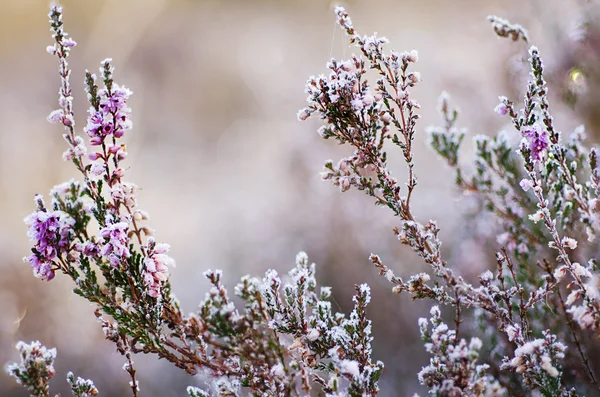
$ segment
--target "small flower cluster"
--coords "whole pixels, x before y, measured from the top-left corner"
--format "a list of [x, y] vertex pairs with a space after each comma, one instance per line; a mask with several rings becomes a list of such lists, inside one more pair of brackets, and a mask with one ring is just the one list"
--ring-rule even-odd
[[22, 342], [18, 342], [16, 347], [19, 352], [21, 362], [7, 365], [6, 372], [15, 378], [19, 384], [26, 388], [29, 393], [34, 396], [49, 396], [49, 381], [55, 374], [54, 361], [56, 357], [56, 349], [48, 349], [41, 345], [40, 341], [34, 341], [29, 344]]
[[39, 209], [25, 218], [25, 222], [28, 226], [28, 230], [27, 234], [34, 243], [33, 252], [29, 257], [25, 258], [30, 264], [34, 272], [35, 276], [49, 281], [53, 279], [55, 275], [55, 270], [54, 261], [59, 259], [67, 252], [73, 236], [72, 229], [75, 223], [74, 219], [67, 214], [61, 211], [49, 211], [45, 208], [42, 196], [36, 195], [35, 201]]
[[[9, 375], [14, 377], [19, 384], [26, 388], [30, 395], [37, 397], [50, 397], [49, 382], [55, 374], [54, 362], [56, 358], [56, 349], [48, 349], [38, 341], [34, 341], [29, 344], [23, 342], [19, 342], [16, 347], [20, 354], [21, 362], [7, 365], [6, 370]], [[72, 394], [76, 397], [90, 397], [97, 396], [99, 392], [92, 381], [78, 377], [76, 380], [74, 374], [69, 372], [67, 376], [67, 381], [71, 387]]]
[[496, 397], [506, 396], [507, 392], [505, 388], [488, 373], [489, 365], [477, 363], [482, 345], [482, 341], [478, 338], [472, 338], [468, 344], [465, 339], [458, 339], [455, 331], [451, 330], [441, 319], [441, 313], [438, 307], [434, 306], [431, 310], [430, 322], [433, 329], [429, 330], [427, 318], [420, 318], [419, 323], [422, 338], [425, 343], [425, 350], [433, 356], [428, 366], [424, 367], [418, 375], [420, 383], [426, 386], [432, 395], [455, 396], [483, 396]]
[[[90, 144], [94, 146], [102, 146], [105, 142], [106, 138], [111, 135], [115, 138], [122, 138], [126, 131], [132, 129], [132, 123], [130, 117], [131, 110], [127, 105], [127, 101], [132, 92], [124, 87], [120, 87], [112, 82], [113, 67], [111, 66], [112, 59], [107, 59], [102, 62], [102, 67], [103, 79], [105, 83], [105, 88], [98, 90], [89, 89], [88, 94], [90, 98], [91, 106], [88, 111], [89, 115], [87, 120], [87, 124], [84, 130], [90, 138]], [[121, 150], [121, 146], [111, 146], [108, 151], [113, 155]], [[102, 157], [103, 153], [96, 153], [91, 157], [97, 158]], [[90, 75], [89, 77], [92, 81], [96, 81], [96, 75]]]

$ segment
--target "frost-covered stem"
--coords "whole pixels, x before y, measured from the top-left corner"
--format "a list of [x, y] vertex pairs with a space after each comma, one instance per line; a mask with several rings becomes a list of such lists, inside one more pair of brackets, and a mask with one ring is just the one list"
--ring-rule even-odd
[[539, 55], [537, 47], [532, 47], [530, 51], [532, 74], [535, 80], [537, 87], [537, 93], [539, 97], [539, 105], [542, 117], [542, 121], [546, 127], [549, 135], [549, 139], [553, 146], [553, 153], [560, 166], [567, 183], [571, 188], [574, 193], [574, 198], [579, 206], [579, 210], [583, 211], [589, 221], [593, 226], [596, 222], [588, 203], [587, 199], [582, 195], [583, 191], [581, 186], [575, 182], [574, 176], [566, 163], [565, 153], [564, 149], [560, 144], [560, 134], [554, 129], [552, 117], [549, 112], [548, 91], [547, 85], [543, 76], [543, 63]]
[[508, 291], [505, 283], [503, 271], [503, 267], [504, 261], [506, 257], [505, 251], [503, 248], [503, 255], [496, 255], [497, 265], [497, 277], [500, 283], [501, 289], [503, 292], [502, 299], [506, 308], [508, 312], [508, 316], [511, 321], [513, 320], [513, 315], [512, 304], [510, 301], [510, 296], [508, 295]]
[[[51, 27], [55, 41], [54, 45], [47, 48], [48, 53], [56, 56], [58, 60], [61, 83], [59, 94], [59, 103], [60, 111], [54, 111], [49, 117], [53, 122], [57, 121], [61, 123], [67, 131], [64, 137], [73, 153], [73, 162], [84, 177], [84, 180], [90, 191], [91, 197], [97, 197], [97, 193], [90, 179], [83, 160], [84, 152], [75, 149], [79, 146], [83, 147], [83, 143], [80, 137], [75, 135], [75, 119], [72, 107], [72, 101], [70, 79], [71, 71], [68, 65], [67, 58], [72, 47], [76, 45], [75, 41], [68, 37], [63, 27], [62, 14], [62, 6], [55, 5], [51, 9], [49, 15]], [[58, 114], [61, 110], [63, 115]]]
[[519, 315], [521, 328], [526, 336], [529, 334], [529, 323], [527, 317], [527, 311], [525, 303], [524, 290], [521, 284], [518, 280], [514, 270], [514, 265], [512, 261], [505, 248], [502, 248], [502, 253], [505, 259], [512, 278], [514, 284], [518, 291], [519, 295]]
[[127, 338], [122, 334], [122, 341], [125, 348], [125, 355], [127, 362], [124, 368], [126, 372], [130, 375], [131, 379], [130, 385], [132, 392], [133, 397], [138, 397], [139, 393], [139, 385], [136, 379], [136, 371], [133, 365], [133, 361], [131, 355], [131, 350], [130, 350]]
[[534, 170], [529, 170], [528, 174], [532, 183], [534, 193], [538, 201], [538, 205], [544, 221], [545, 226], [552, 236], [554, 248], [559, 252], [559, 257], [561, 260], [567, 267], [579, 286], [585, 294], [586, 291], [585, 286], [580, 276], [575, 271], [572, 263], [566, 250], [566, 247], [562, 240], [558, 231], [556, 228], [556, 220], [552, 218], [547, 205], [547, 201], [544, 197], [541, 182], [538, 178]]
[[[579, 338], [576, 333], [574, 324], [568, 311], [568, 309], [564, 300], [561, 293], [560, 288], [556, 288], [556, 292], [566, 321], [569, 327], [570, 332], [577, 349], [579, 355], [587, 371], [589, 379], [600, 393], [600, 386], [597, 381], [593, 372], [589, 364], [589, 360], [587, 356], [583, 351]], [[547, 267], [547, 271], [550, 277], [553, 277], [550, 267]]]

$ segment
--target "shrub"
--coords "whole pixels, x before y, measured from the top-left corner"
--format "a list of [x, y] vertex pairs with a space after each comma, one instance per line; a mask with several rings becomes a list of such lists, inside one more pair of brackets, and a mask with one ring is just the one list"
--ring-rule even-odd
[[[431, 146], [454, 172], [457, 189], [473, 194], [482, 204], [482, 213], [492, 214], [502, 230], [497, 237], [496, 266], [480, 275], [477, 286], [468, 281], [443, 257], [437, 222], [418, 220], [411, 205], [417, 184], [413, 145], [417, 132], [420, 106], [410, 91], [422, 79], [413, 68], [419, 53], [385, 51], [386, 38], [358, 35], [345, 9], [337, 7], [337, 21], [359, 52], [346, 60], [329, 61], [330, 76], [310, 77], [306, 87], [308, 105], [297, 114], [301, 121], [317, 115], [323, 122], [318, 134], [353, 149], [353, 153], [337, 162], [327, 161], [322, 176], [344, 191], [354, 188], [363, 191], [379, 205], [389, 208], [399, 224], [393, 231], [401, 243], [410, 247], [430, 268], [430, 272], [400, 278], [374, 253], [370, 261], [393, 286], [392, 292], [433, 301], [429, 319], [420, 319], [418, 326], [431, 362], [418, 373], [419, 382], [435, 396], [507, 396], [520, 395], [571, 396], [600, 391], [589, 355], [600, 328], [600, 285], [594, 251], [600, 220], [598, 151], [584, 147], [582, 126], [565, 138], [555, 127], [550, 112], [543, 63], [535, 45], [528, 50], [531, 73], [522, 106], [502, 96], [495, 112], [509, 119], [522, 141], [513, 148], [505, 134], [475, 137], [474, 166], [465, 165], [459, 153], [467, 132], [457, 127], [458, 111], [452, 107], [448, 93], [440, 95], [441, 125], [427, 128]], [[204, 272], [212, 286], [197, 312], [184, 314], [170, 288], [169, 273], [174, 264], [167, 244], [156, 242], [147, 224], [148, 215], [137, 206], [135, 185], [124, 180], [127, 151], [120, 139], [131, 130], [130, 90], [115, 83], [110, 58], [100, 64], [100, 82], [93, 72], [84, 74], [90, 106], [84, 132], [89, 136], [89, 147], [76, 132], [67, 56], [76, 43], [64, 32], [61, 7], [53, 6], [49, 15], [55, 43], [46, 50], [58, 58], [60, 79], [59, 106], [47, 119], [63, 125], [68, 148], [62, 157], [75, 165], [81, 177], [53, 188], [49, 207], [41, 196], [35, 196], [36, 210], [25, 219], [33, 246], [31, 255], [25, 258], [36, 276], [50, 282], [58, 272], [72, 279], [75, 293], [97, 306], [95, 312], [105, 334], [124, 358], [133, 396], [140, 395], [132, 356], [137, 353], [154, 354], [192, 375], [203, 374], [209, 389], [187, 388], [190, 396], [227, 395], [280, 395], [374, 396], [379, 393], [378, 380], [385, 366], [371, 357], [371, 324], [365, 315], [371, 292], [366, 283], [356, 287], [353, 311], [347, 315], [332, 311], [330, 288], [317, 285], [315, 266], [300, 252], [291, 271], [285, 277], [270, 269], [262, 278], [244, 276], [231, 295], [223, 284], [221, 270]], [[54, 375], [55, 349], [19, 342], [21, 361], [6, 368], [33, 396], [49, 396], [49, 381]], [[526, 30], [497, 17], [489, 17], [497, 36], [528, 42]], [[388, 150], [398, 147], [407, 168], [406, 184], [398, 181], [388, 167]], [[91, 396], [99, 393], [91, 381], [67, 375], [74, 396]], [[442, 320], [442, 306], [451, 306], [455, 315], [452, 326]], [[476, 331], [479, 323], [487, 332]]]

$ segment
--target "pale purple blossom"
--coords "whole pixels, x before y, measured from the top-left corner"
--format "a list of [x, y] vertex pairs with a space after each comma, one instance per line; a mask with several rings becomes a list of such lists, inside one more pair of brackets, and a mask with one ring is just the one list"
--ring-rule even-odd
[[97, 146], [102, 144], [107, 136], [112, 134], [116, 138], [122, 137], [126, 131], [131, 129], [132, 125], [130, 117], [131, 110], [127, 105], [127, 100], [132, 93], [129, 89], [113, 84], [111, 91], [105, 88], [98, 91], [99, 101], [99, 108], [90, 107], [86, 126], [84, 130], [89, 135], [92, 146]]
[[[28, 226], [28, 230], [27, 234], [34, 243], [32, 250], [32, 255], [23, 259], [29, 262], [36, 276], [49, 281], [54, 277], [53, 262], [68, 251], [71, 240], [72, 232], [72, 228], [75, 222], [69, 215], [61, 211], [56, 211], [48, 212], [42, 207], [25, 218], [25, 222]], [[41, 203], [41, 197], [37, 196], [38, 203]]]
[[547, 132], [540, 125], [536, 123], [537, 124], [523, 126], [521, 129], [521, 133], [523, 137], [527, 139], [529, 149], [532, 157], [534, 161], [540, 161], [547, 150], [550, 144]]
[[100, 230], [100, 236], [105, 240], [102, 242], [101, 255], [107, 257], [112, 266], [117, 267], [125, 259], [130, 258], [129, 243], [129, 238], [127, 232], [128, 228], [128, 224], [124, 222], [119, 222], [115, 223], [109, 224], [107, 226]]
[[154, 298], [158, 298], [160, 295], [161, 288], [168, 279], [169, 273], [169, 267], [175, 267], [175, 262], [167, 253], [170, 249], [170, 245], [162, 243], [157, 245], [153, 237], [149, 237], [147, 246], [148, 253], [144, 263], [143, 279], [148, 291], [148, 295]]

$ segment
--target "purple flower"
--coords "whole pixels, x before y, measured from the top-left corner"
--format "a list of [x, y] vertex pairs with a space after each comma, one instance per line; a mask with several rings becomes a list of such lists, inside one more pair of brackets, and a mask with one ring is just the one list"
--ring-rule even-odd
[[503, 116], [507, 114], [508, 113], [508, 109], [506, 105], [503, 103], [501, 103], [497, 105], [494, 110], [498, 115]]
[[167, 281], [169, 273], [168, 266], [175, 267], [175, 262], [170, 256], [166, 255], [170, 248], [169, 244], [156, 244], [154, 238], [150, 237], [148, 243], [148, 255], [144, 262], [145, 267], [143, 275], [144, 282], [148, 290], [148, 294], [152, 297], [157, 298], [160, 294], [160, 289], [164, 282]]
[[101, 90], [98, 94], [100, 99], [99, 104], [99, 109], [97, 110], [93, 107], [89, 109], [89, 114], [85, 131], [91, 137], [91, 144], [96, 146], [101, 145], [104, 141], [105, 137], [112, 134], [116, 138], [122, 137], [127, 130], [131, 129], [132, 124], [130, 118], [131, 109], [127, 107], [127, 101], [132, 92], [125, 88], [114, 84], [111, 93], [106, 89]]
[[32, 250], [33, 254], [23, 259], [30, 263], [36, 277], [42, 278], [49, 281], [54, 277], [53, 261], [69, 250], [72, 233], [72, 228], [75, 222], [69, 215], [61, 211], [46, 212], [44, 209], [40, 209], [27, 216], [24, 221], [28, 226], [27, 234], [34, 243]]
[[526, 138], [529, 144], [529, 148], [531, 152], [532, 158], [536, 161], [540, 161], [544, 152], [546, 151], [550, 144], [547, 133], [538, 123], [531, 126], [523, 126], [521, 130], [522, 136]]
[[116, 268], [121, 263], [122, 259], [130, 257], [130, 252], [128, 246], [129, 242], [129, 238], [127, 234], [128, 224], [124, 222], [121, 222], [108, 225], [100, 231], [100, 235], [104, 240], [101, 250], [101, 254], [108, 257], [109, 262]]

